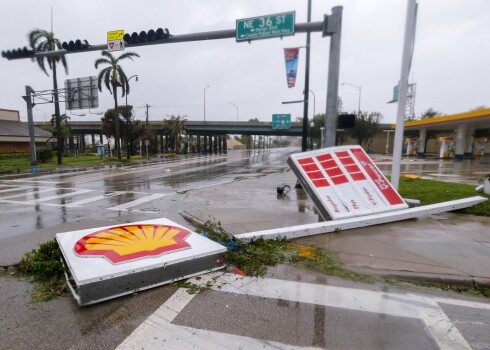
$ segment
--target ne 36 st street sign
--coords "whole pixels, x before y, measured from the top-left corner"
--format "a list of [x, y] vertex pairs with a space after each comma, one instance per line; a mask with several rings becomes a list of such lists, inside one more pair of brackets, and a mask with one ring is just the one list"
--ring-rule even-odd
[[245, 41], [257, 39], [261, 39], [280, 36], [294, 35], [295, 17], [295, 11], [288, 12], [243, 19], [236, 20], [236, 42]]

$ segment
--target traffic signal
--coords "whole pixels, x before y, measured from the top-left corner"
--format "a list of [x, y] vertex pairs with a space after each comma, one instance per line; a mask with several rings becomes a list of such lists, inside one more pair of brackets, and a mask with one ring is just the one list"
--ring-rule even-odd
[[337, 127], [340, 129], [349, 128], [353, 128], [355, 127], [355, 123], [356, 115], [354, 114], [347, 114], [346, 113], [338, 115], [338, 123]]
[[35, 52], [34, 51], [27, 48], [28, 47], [25, 47], [21, 48], [11, 50], [3, 51], [2, 50], [1, 56], [8, 59], [10, 60], [13, 59], [21, 59], [23, 58], [34, 57]]
[[88, 42], [87, 40], [83, 40], [83, 43], [79, 38], [75, 41], [63, 42], [62, 44], [62, 48], [70, 52], [78, 51], [82, 51], [90, 47], [91, 46]]
[[128, 44], [134, 44], [154, 41], [157, 40], [167, 39], [172, 36], [167, 28], [163, 29], [159, 27], [156, 31], [152, 29], [147, 32], [142, 31], [138, 34], [136, 31], [131, 34], [127, 33], [124, 35], [124, 41]]

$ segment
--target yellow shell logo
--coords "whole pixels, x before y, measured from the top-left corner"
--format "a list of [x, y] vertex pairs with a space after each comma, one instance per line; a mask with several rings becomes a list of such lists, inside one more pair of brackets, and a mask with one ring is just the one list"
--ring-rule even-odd
[[83, 237], [75, 244], [74, 250], [78, 256], [100, 256], [104, 257], [114, 264], [120, 263], [142, 258], [158, 256], [162, 254], [190, 248], [190, 244], [184, 240], [191, 234], [188, 230], [177, 227], [165, 225], [130, 225], [113, 227], [96, 232]]

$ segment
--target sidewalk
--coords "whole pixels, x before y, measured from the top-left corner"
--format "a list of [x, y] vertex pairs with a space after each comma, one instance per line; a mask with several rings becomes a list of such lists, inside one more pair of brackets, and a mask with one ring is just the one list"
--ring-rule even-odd
[[[296, 243], [329, 249], [338, 252], [341, 260], [348, 268], [365, 273], [431, 281], [470, 284], [476, 283], [490, 285], [490, 217], [476, 217], [452, 213], [444, 213], [439, 215], [329, 234], [324, 234], [296, 239]], [[313, 203], [303, 191], [294, 189], [296, 178], [292, 171], [221, 185], [219, 191], [210, 187], [192, 191], [186, 199], [192, 207], [182, 214], [185, 217], [201, 224], [208, 220], [219, 222], [227, 232], [233, 234], [312, 223], [320, 221]], [[277, 196], [276, 187], [283, 184], [288, 184], [292, 190], [286, 197]]]

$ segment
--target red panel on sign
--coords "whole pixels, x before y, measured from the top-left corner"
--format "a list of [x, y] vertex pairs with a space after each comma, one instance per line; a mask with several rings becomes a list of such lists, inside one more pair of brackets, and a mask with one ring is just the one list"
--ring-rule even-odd
[[305, 164], [309, 164], [314, 163], [313, 159], [311, 158], [303, 158], [305, 159], [300, 159], [299, 158], [298, 163], [303, 165]]
[[313, 180], [313, 184], [317, 187], [326, 187], [330, 185], [328, 183], [327, 180], [324, 179], [321, 179], [317, 180]]
[[331, 179], [334, 184], [337, 185], [343, 184], [348, 182], [347, 178], [346, 177], [342, 175], [343, 176], [332, 177]]
[[303, 168], [305, 172], [318, 171], [320, 170], [317, 166], [316, 164], [309, 164], [307, 165], [302, 165], [302, 169]]
[[343, 174], [342, 170], [338, 167], [334, 168], [333, 168], [326, 170], [326, 173], [331, 177], [340, 175], [344, 175]]
[[340, 152], [335, 152], [336, 156], [340, 158], [341, 157], [349, 157], [350, 159], [350, 154], [349, 156], [348, 152], [344, 151]]
[[350, 157], [346, 158], [339, 158], [340, 162], [344, 165], [348, 165], [355, 164], [355, 161]]
[[351, 173], [350, 175], [354, 181], [366, 180], [365, 179], [367, 178], [360, 172], [358, 173]]
[[324, 179], [324, 178], [323, 174], [319, 171], [315, 171], [317, 172], [312, 172], [306, 173], [309, 178], [313, 180], [316, 179]]
[[325, 155], [321, 155], [317, 156], [317, 158], [320, 162], [323, 161], [329, 160], [333, 159], [331, 155], [329, 154], [323, 154]]
[[333, 167], [337, 167], [337, 164], [333, 159], [328, 161], [322, 162], [320, 163], [324, 169], [333, 168]]
[[349, 173], [356, 173], [361, 171], [357, 165], [353, 164], [354, 165], [349, 165], [345, 166], [346, 171]]
[[377, 187], [385, 197], [391, 205], [404, 204], [403, 200], [398, 194], [387, 180], [379, 170], [372, 162], [368, 156], [360, 149], [351, 149], [351, 151], [360, 163], [363, 168], [367, 173]]

